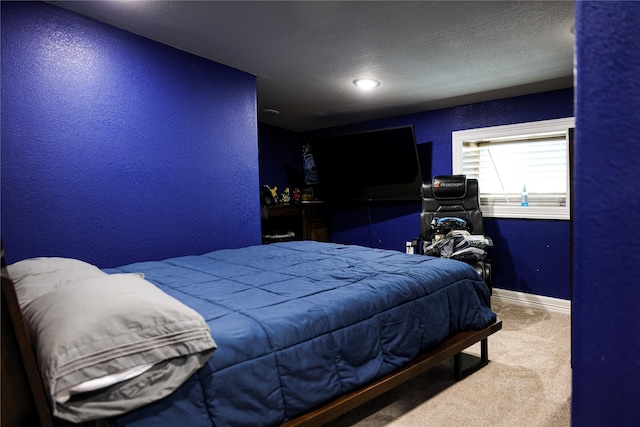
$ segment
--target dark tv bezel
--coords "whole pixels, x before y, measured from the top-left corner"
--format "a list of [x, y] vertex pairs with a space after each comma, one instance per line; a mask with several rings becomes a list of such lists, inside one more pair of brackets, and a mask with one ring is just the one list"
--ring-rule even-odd
[[[327, 202], [414, 202], [420, 200], [420, 190], [422, 183], [422, 177], [420, 161], [413, 125], [405, 125], [378, 129], [322, 136], [307, 141], [311, 144], [311, 150], [314, 160], [319, 181], [318, 187], [321, 199]], [[415, 173], [412, 181], [404, 181], [400, 183], [386, 184], [349, 186], [348, 182], [341, 184], [345, 187], [337, 190], [332, 179], [329, 184], [323, 180], [323, 168], [331, 162], [326, 160], [325, 155], [329, 157], [323, 149], [313, 148], [324, 142], [336, 144], [337, 141], [348, 141], [349, 138], [354, 139], [369, 135], [398, 132], [407, 131], [412, 137], [403, 139], [401, 143], [406, 144], [411, 141], [413, 156], [412, 161]], [[389, 141], [388, 146], [392, 147], [393, 143]], [[410, 165], [403, 163], [403, 167]], [[396, 164], [395, 169], [401, 167]], [[331, 148], [335, 151], [335, 147]]]

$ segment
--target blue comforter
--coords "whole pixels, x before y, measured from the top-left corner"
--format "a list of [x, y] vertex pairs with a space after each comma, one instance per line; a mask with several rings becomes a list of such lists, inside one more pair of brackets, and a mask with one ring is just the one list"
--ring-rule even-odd
[[207, 364], [170, 396], [118, 418], [113, 423], [119, 426], [264, 426], [277, 425], [323, 403], [391, 372], [459, 331], [483, 328], [496, 317], [490, 309], [490, 292], [472, 267], [458, 261], [355, 246], [306, 241], [283, 243], [217, 251], [200, 256], [187, 256], [155, 262], [141, 262], [105, 271], [110, 272], [141, 272], [151, 282], [197, 311], [206, 319], [218, 348]]

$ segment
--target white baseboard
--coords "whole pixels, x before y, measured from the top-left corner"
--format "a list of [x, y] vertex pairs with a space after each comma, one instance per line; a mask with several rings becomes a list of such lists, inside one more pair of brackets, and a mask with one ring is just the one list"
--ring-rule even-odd
[[502, 289], [493, 288], [492, 299], [504, 302], [535, 308], [540, 308], [549, 311], [557, 312], [565, 314], [571, 314], [571, 301], [567, 300], [543, 296], [525, 293]]

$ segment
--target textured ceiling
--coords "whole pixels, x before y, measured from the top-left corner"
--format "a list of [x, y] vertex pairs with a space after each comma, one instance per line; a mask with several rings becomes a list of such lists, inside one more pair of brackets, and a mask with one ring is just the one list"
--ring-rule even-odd
[[[569, 87], [573, 85], [574, 5], [572, 1], [368, 1], [119, 1], [49, 2], [120, 28], [244, 71], [257, 76], [258, 120], [295, 131], [306, 131], [342, 124]], [[364, 92], [353, 85], [353, 79], [369, 76], [382, 82], [378, 88]], [[280, 115], [264, 114], [264, 109], [277, 109]]]

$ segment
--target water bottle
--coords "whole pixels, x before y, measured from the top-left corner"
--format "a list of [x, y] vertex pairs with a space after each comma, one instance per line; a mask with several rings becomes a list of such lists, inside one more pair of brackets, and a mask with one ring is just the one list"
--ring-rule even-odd
[[524, 185], [523, 188], [521, 195], [521, 206], [525, 207], [528, 206], [528, 193], [526, 187], [526, 185]]

